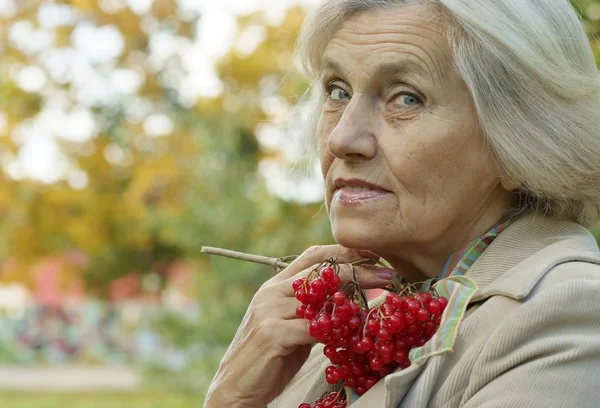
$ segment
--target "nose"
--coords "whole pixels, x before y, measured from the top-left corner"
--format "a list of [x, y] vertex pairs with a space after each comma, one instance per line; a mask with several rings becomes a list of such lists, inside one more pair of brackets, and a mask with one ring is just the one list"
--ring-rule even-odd
[[360, 161], [372, 159], [376, 155], [377, 149], [377, 144], [375, 135], [377, 131], [376, 126], [376, 115], [370, 102], [366, 96], [355, 94], [347, 106], [338, 123], [329, 136], [327, 143], [331, 154], [337, 158], [347, 161]]

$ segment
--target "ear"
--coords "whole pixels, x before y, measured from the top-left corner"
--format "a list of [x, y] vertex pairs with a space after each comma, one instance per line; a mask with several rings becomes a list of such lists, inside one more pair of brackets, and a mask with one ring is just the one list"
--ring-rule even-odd
[[511, 192], [515, 192], [520, 186], [520, 183], [511, 180], [506, 178], [501, 178], [500, 180], [502, 187], [506, 190]]

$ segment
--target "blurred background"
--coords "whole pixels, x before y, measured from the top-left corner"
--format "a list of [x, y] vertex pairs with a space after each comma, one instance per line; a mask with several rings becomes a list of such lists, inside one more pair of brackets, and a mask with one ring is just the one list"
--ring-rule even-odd
[[[267, 267], [200, 254], [205, 245], [276, 257], [301, 253], [308, 246], [333, 242], [322, 203], [323, 185], [306, 158], [297, 130], [302, 127], [302, 112], [293, 109], [309, 86], [294, 70], [292, 50], [305, 13], [320, 1], [264, 0], [0, 0], [0, 405], [10, 407], [173, 407], [200, 407], [207, 386], [256, 289], [274, 273]], [[589, 22], [589, 32], [600, 33], [600, 0], [581, 0], [576, 5]], [[600, 40], [593, 40], [600, 60]]]

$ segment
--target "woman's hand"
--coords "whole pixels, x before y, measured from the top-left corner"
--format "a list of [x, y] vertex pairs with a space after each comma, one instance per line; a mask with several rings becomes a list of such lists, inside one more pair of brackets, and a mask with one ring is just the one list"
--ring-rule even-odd
[[[227, 351], [211, 384], [205, 403], [205, 408], [263, 408], [281, 392], [306, 361], [315, 340], [309, 333], [307, 320], [296, 318], [296, 309], [300, 304], [295, 298], [292, 283], [295, 279], [306, 276], [323, 261], [334, 257], [340, 265], [340, 276], [342, 283], [352, 280], [351, 266], [344, 264], [363, 258], [377, 258], [372, 252], [347, 249], [338, 245], [312, 247], [307, 250], [284, 270], [265, 283], [255, 295], [231, 344]], [[371, 266], [355, 266], [356, 277], [364, 289], [383, 287], [390, 284], [392, 271]]]

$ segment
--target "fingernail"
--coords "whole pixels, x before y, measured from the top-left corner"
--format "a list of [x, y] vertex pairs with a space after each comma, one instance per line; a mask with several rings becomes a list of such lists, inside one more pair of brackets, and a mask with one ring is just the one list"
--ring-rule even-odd
[[388, 280], [392, 280], [396, 273], [394, 270], [386, 268], [376, 268], [376, 276], [381, 279]]
[[380, 256], [370, 251], [366, 250], [360, 250], [359, 253], [362, 256], [364, 256], [368, 258], [380, 259]]

